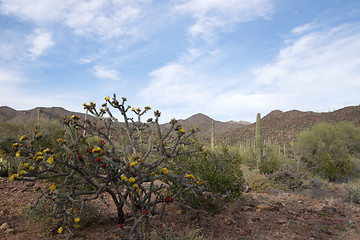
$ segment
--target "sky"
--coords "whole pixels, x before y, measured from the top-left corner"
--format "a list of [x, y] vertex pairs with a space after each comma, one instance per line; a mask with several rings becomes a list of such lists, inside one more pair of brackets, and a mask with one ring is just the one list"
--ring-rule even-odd
[[294, 109], [302, 111], [328, 112], [347, 106], [360, 105], [360, 0], [154, 0], [0, 0], [0, 106], [8, 106], [18, 110], [24, 110], [39, 107], [62, 107], [68, 110], [85, 113], [82, 104], [92, 101], [100, 107], [106, 96], [126, 97], [130, 106], [143, 108], [149, 106], [162, 112], [161, 122], [166, 122], [173, 118], [184, 119], [198, 113], [203, 113], [216, 120], [223, 121], [233, 120], [255, 122], [257, 112], [264, 116], [273, 110], [289, 111]]

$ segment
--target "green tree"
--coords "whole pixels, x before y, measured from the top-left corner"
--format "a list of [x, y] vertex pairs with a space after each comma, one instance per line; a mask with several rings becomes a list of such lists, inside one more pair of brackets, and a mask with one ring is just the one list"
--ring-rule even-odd
[[310, 130], [305, 131], [299, 134], [296, 141], [295, 146], [300, 158], [306, 165], [308, 169], [324, 178], [328, 179], [331, 181], [340, 180], [349, 177], [353, 174], [354, 162], [359, 160], [360, 144], [360, 129], [347, 122], [341, 122], [336, 124], [326, 123], [321, 123], [316, 125]]

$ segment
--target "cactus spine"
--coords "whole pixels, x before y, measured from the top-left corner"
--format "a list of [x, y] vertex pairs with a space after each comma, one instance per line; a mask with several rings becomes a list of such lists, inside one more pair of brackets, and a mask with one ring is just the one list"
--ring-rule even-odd
[[214, 121], [212, 121], [211, 136], [211, 148], [213, 151], [215, 146], [214, 131]]
[[256, 123], [255, 136], [255, 141], [256, 155], [256, 159], [258, 168], [261, 162], [262, 154], [261, 137], [260, 124], [260, 120], [261, 116], [259, 112], [257, 115]]

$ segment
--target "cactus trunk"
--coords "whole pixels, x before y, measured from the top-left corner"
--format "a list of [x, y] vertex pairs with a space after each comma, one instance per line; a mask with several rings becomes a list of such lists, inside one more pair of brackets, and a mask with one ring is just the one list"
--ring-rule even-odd
[[214, 131], [214, 121], [212, 121], [211, 137], [211, 148], [213, 151], [215, 146]]
[[257, 115], [256, 123], [255, 136], [255, 141], [256, 155], [256, 159], [258, 168], [262, 160], [262, 149], [261, 142], [260, 119], [261, 117], [259, 112]]

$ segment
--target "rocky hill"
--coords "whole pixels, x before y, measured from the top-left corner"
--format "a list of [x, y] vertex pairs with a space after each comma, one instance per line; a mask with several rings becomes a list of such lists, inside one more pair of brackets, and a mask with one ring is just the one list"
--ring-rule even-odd
[[[304, 112], [293, 110], [285, 112], [277, 110], [271, 112], [261, 119], [261, 131], [263, 139], [269, 139], [280, 143], [289, 142], [295, 139], [298, 133], [304, 130], [312, 127], [316, 124], [322, 122], [327, 122], [331, 123], [343, 121], [348, 121], [359, 127], [360, 127], [360, 105], [358, 106], [350, 106], [332, 112], [318, 113], [310, 111]], [[238, 142], [253, 141], [255, 134], [255, 123], [242, 128], [238, 128], [221, 137], [227, 142], [233, 144]]]
[[40, 107], [29, 110], [15, 110], [11, 108], [6, 106], [2, 106], [1, 108], [0, 106], [0, 122], [6, 122], [23, 123], [28, 121], [31, 120], [37, 119], [39, 111], [40, 111], [40, 118], [43, 119], [58, 120], [56, 121], [62, 122], [62, 117], [66, 116], [70, 116], [74, 114], [79, 115], [84, 118], [85, 118], [85, 114], [72, 112], [60, 107], [49, 107], [51, 108]]
[[[328, 122], [349, 121], [360, 127], [360, 105], [346, 107], [332, 112], [318, 113], [309, 111], [303, 112], [295, 110], [284, 112], [277, 110], [272, 111], [261, 119], [261, 129], [263, 138], [272, 140], [280, 143], [287, 142], [294, 140], [299, 132], [312, 127], [315, 124], [321, 122]], [[206, 144], [210, 142], [212, 122], [214, 123], [215, 138], [217, 142], [225, 141], [230, 144], [234, 144], [247, 141], [253, 142], [255, 130], [255, 123], [230, 121], [224, 122], [214, 120], [203, 114], [199, 113], [183, 120], [178, 120], [182, 125], [185, 130], [194, 127], [198, 127], [200, 131], [197, 136]], [[52, 119], [61, 122], [62, 117], [75, 114], [84, 119], [86, 114], [72, 112], [60, 107], [44, 108], [44, 107], [27, 110], [18, 111], [8, 107], [0, 107], [0, 123], [4, 122], [23, 123], [29, 120], [37, 119], [39, 110], [41, 119]], [[167, 128], [170, 124], [163, 124], [162, 127]]]

